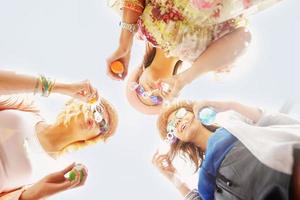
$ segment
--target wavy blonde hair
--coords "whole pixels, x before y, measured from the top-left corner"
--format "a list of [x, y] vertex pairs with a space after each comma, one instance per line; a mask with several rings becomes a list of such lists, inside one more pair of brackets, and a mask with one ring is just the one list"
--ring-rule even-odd
[[[62, 149], [62, 150], [56, 154], [60, 155], [64, 153], [69, 152], [83, 148], [91, 144], [99, 143], [97, 142], [101, 141], [105, 141], [115, 133], [117, 126], [118, 122], [118, 118], [116, 110], [113, 107], [107, 100], [101, 98], [101, 103], [107, 112], [109, 116], [109, 127], [108, 131], [88, 140], [84, 141], [79, 141], [71, 144]], [[39, 111], [32, 98], [27, 98], [27, 96], [19, 95], [7, 95], [3, 96], [0, 96], [0, 111], [5, 110], [18, 110], [28, 112], [38, 113]], [[57, 117], [55, 125], [59, 126], [60, 125], [67, 125], [75, 117], [82, 113], [86, 116], [88, 112], [88, 107], [85, 103], [72, 99], [66, 103], [66, 107]]]
[[[92, 144], [95, 144], [101, 141], [105, 142], [105, 141], [115, 133], [118, 123], [118, 116], [116, 111], [112, 105], [105, 99], [101, 98], [100, 102], [104, 108], [107, 112], [109, 117], [108, 121], [109, 125], [109, 129], [105, 132], [100, 134], [95, 137], [88, 140], [75, 142], [67, 146], [61, 150], [61, 154], [65, 153], [70, 152], [84, 148]], [[85, 103], [72, 99], [66, 103], [66, 106], [64, 110], [57, 116], [56, 125], [58, 126], [62, 124], [64, 125], [68, 125], [71, 121], [71, 120], [75, 118], [82, 113], [85, 119], [87, 117], [88, 113], [89, 106]]]
[[[184, 142], [178, 139], [176, 142], [170, 145], [170, 150], [168, 154], [170, 160], [173, 161], [176, 156], [179, 156], [183, 158], [187, 161], [191, 161], [195, 168], [195, 173], [201, 165], [203, 159], [204, 153], [201, 149], [194, 144], [190, 142]], [[194, 102], [192, 101], [178, 101], [164, 108], [158, 118], [157, 123], [157, 128], [158, 128], [161, 139], [164, 140], [167, 138], [167, 129], [168, 119], [171, 114], [175, 111], [181, 108], [185, 108], [188, 111], [193, 112], [193, 106]], [[212, 126], [203, 126], [206, 128], [212, 131], [214, 131], [216, 127]]]

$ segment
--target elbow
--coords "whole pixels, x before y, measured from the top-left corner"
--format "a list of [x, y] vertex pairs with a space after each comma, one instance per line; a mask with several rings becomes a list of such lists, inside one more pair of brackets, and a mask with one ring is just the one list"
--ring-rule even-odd
[[240, 38], [244, 48], [245, 48], [250, 44], [252, 39], [251, 34], [251, 33], [248, 29], [243, 27], [244, 28], [239, 28], [238, 32], [239, 38]]

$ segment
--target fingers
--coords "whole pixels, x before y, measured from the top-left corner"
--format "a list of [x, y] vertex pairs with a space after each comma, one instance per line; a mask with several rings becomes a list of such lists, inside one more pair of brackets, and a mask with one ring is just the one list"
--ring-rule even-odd
[[79, 185], [77, 186], [83, 186], [85, 183], [87, 179], [88, 175], [88, 170], [84, 165], [82, 171], [83, 175], [82, 180], [81, 180]]
[[159, 152], [157, 149], [156, 151], [152, 158], [152, 164], [155, 165], [155, 161], [157, 156]]
[[65, 180], [64, 181], [59, 183], [55, 183], [49, 184], [47, 190], [53, 194], [60, 192], [76, 187], [80, 184], [80, 173], [78, 171], [74, 170], [74, 173], [76, 173], [75, 180], [71, 181], [65, 178]]
[[[124, 50], [120, 49], [117, 50], [117, 51], [113, 53], [113, 55], [106, 60], [107, 68], [107, 72], [106, 72], [108, 76], [114, 80], [124, 80], [126, 78], [128, 71], [128, 65], [130, 57], [130, 56], [129, 52], [124, 52]], [[113, 73], [111, 69], [111, 64], [117, 60], [121, 61], [124, 65], [124, 71], [121, 75]]]
[[113, 57], [107, 59], [106, 61], [107, 67], [106, 74], [111, 78], [114, 80], [121, 80], [122, 78], [116, 74], [112, 72], [111, 67], [112, 62], [116, 61], [117, 60], [119, 59], [114, 56], [116, 55], [111, 56]]
[[75, 163], [73, 163], [71, 164], [64, 169], [60, 171], [60, 173], [65, 174], [72, 170], [75, 166]]
[[126, 77], [128, 73], [128, 64], [124, 66], [124, 71], [122, 75], [123, 79], [123, 81]]
[[171, 165], [171, 161], [169, 160], [168, 155], [164, 154], [165, 155], [159, 155], [158, 149], [155, 154], [153, 156], [152, 160], [152, 164], [160, 169], [163, 169]]
[[193, 107], [193, 111], [195, 115], [198, 114], [199, 111], [205, 107], [207, 107], [209, 105], [208, 101], [203, 101], [205, 100], [198, 102], [197, 101]]
[[72, 188], [77, 187], [80, 185], [81, 181], [80, 178], [81, 180], [81, 175], [80, 171], [74, 170], [75, 174], [76, 174], [75, 179], [76, 180], [71, 181], [71, 184], [69, 188], [68, 189]]
[[124, 79], [123, 78], [116, 74], [112, 72], [109, 66], [107, 68], [107, 72], [106, 73], [111, 79], [119, 81]]

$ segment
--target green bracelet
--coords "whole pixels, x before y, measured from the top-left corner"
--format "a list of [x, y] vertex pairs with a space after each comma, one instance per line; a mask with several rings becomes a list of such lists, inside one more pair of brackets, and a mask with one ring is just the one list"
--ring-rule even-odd
[[46, 78], [46, 77], [42, 75], [41, 74], [39, 79], [41, 83], [42, 87], [42, 93], [41, 95], [45, 97], [48, 97], [50, 94], [54, 86], [55, 82], [56, 81], [52, 81], [50, 78]]

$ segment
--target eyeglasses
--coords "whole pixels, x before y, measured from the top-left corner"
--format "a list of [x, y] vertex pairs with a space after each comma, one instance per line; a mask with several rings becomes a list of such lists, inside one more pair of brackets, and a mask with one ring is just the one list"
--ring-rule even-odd
[[185, 117], [188, 112], [187, 111], [185, 108], [181, 108], [177, 110], [175, 114], [175, 119], [171, 120], [168, 124], [167, 127], [167, 131], [166, 142], [170, 144], [174, 144], [177, 140], [176, 133], [177, 135], [177, 130], [176, 126], [177, 122], [177, 119], [181, 119]]
[[145, 99], [149, 98], [154, 105], [159, 105], [163, 103], [163, 98], [159, 96], [152, 95], [150, 94], [154, 91], [148, 92], [146, 92], [144, 87], [141, 85], [135, 82], [133, 82], [132, 89], [133, 90], [140, 96]]
[[104, 133], [105, 132], [109, 129], [109, 125], [107, 121], [105, 119], [103, 114], [104, 112], [104, 110], [102, 106], [98, 104], [98, 105], [93, 106], [92, 110], [93, 112], [95, 122], [99, 125], [100, 129], [100, 133]]

